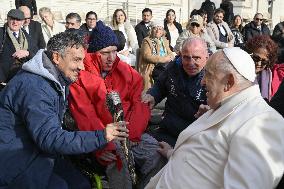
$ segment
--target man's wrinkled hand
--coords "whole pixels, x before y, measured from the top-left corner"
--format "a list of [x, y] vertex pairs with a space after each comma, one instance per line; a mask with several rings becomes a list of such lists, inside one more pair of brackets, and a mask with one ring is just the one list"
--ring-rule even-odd
[[169, 150], [170, 150], [174, 149], [167, 143], [163, 141], [161, 142], [159, 142], [160, 148], [157, 149], [157, 150], [162, 156], [167, 157], [168, 155]]
[[199, 107], [198, 111], [197, 112], [194, 116], [195, 118], [199, 118], [201, 116], [209, 110], [210, 110], [210, 107], [207, 105], [201, 104]]
[[18, 50], [11, 56], [18, 59], [24, 58], [28, 56], [29, 56], [29, 51], [25, 50]]
[[155, 100], [153, 96], [149, 94], [146, 94], [142, 95], [142, 103], [148, 103], [150, 107], [150, 109], [154, 109], [153, 108], [155, 104]]
[[122, 121], [120, 122], [108, 124], [107, 125], [105, 129], [105, 137], [108, 142], [112, 141], [113, 140], [117, 140], [122, 141], [129, 136], [128, 133], [129, 131], [126, 127], [126, 125], [130, 123]]

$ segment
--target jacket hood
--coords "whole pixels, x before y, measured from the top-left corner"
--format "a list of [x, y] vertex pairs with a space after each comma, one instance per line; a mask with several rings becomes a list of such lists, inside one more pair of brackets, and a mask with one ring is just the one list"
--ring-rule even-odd
[[48, 56], [44, 53], [44, 49], [40, 49], [33, 58], [28, 61], [27, 62], [23, 64], [22, 69], [28, 72], [30, 72], [37, 75], [41, 76], [58, 84], [59, 85], [61, 90], [64, 91], [63, 87], [62, 86], [59, 81], [55, 78], [55, 76], [50, 73], [48, 69], [44, 67], [43, 62], [43, 58], [45, 58], [49, 60], [47, 61], [51, 61], [46, 57]]

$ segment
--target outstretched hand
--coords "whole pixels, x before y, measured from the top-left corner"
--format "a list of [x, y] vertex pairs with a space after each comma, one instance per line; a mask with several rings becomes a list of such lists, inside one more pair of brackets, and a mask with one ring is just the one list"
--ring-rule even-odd
[[149, 94], [146, 94], [142, 95], [142, 103], [148, 103], [150, 107], [150, 109], [154, 109], [153, 108], [155, 104], [155, 100], [153, 96]]
[[105, 129], [105, 137], [108, 142], [109, 142], [116, 139], [117, 140], [121, 141], [125, 140], [125, 138], [129, 136], [128, 134], [129, 130], [126, 127], [127, 123], [128, 125], [129, 123], [124, 121], [120, 121], [120, 122], [108, 124], [107, 125]]
[[169, 144], [163, 141], [161, 142], [159, 142], [160, 148], [157, 149], [157, 150], [162, 156], [167, 157], [168, 151], [173, 149]]
[[199, 107], [198, 111], [197, 112], [194, 116], [195, 118], [199, 118], [201, 116], [209, 110], [210, 110], [210, 107], [207, 105], [201, 104]]

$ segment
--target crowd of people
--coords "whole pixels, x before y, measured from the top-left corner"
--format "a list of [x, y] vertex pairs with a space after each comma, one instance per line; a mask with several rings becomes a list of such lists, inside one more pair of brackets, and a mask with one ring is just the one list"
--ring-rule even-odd
[[[262, 13], [256, 13], [252, 21], [244, 25], [241, 16], [233, 14], [233, 4], [228, 0], [223, 0], [219, 9], [209, 0], [205, 0], [198, 10], [193, 10], [185, 28], [176, 19], [175, 10], [169, 9], [165, 14], [164, 20], [152, 20], [152, 11], [149, 7], [142, 10], [142, 21], [135, 26], [132, 25], [123, 9], [115, 9], [109, 26], [99, 19], [97, 13], [93, 11], [87, 12], [84, 24], [80, 15], [74, 11], [66, 15], [65, 24], [55, 21], [50, 7], [41, 7], [38, 11], [42, 23], [33, 20], [33, 16], [38, 14], [36, 4], [22, 5], [17, 0], [16, 9], [11, 9], [7, 14], [7, 21], [0, 31], [0, 188], [11, 189], [17, 188], [44, 189], [93, 188], [95, 183], [81, 166], [75, 163], [71, 157], [87, 158], [88, 165], [103, 171], [109, 188], [119, 189], [146, 188], [239, 188], [266, 189], [281, 188], [284, 171], [284, 120], [283, 116], [284, 88], [284, 52], [284, 22], [277, 24], [272, 35], [264, 20]], [[165, 105], [161, 121], [151, 129], [151, 110], [164, 99]], [[114, 107], [109, 107], [109, 95], [115, 91], [119, 96], [112, 97]], [[66, 122], [66, 116], [72, 123]]]

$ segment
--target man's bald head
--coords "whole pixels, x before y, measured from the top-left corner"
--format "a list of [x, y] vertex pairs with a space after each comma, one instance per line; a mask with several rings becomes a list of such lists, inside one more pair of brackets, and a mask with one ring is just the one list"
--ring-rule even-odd
[[208, 58], [208, 54], [206, 42], [201, 38], [187, 38], [183, 43], [181, 50], [181, 55], [183, 68], [185, 72], [186, 72], [188, 76], [192, 77], [196, 75], [201, 72], [201, 71], [204, 67]]
[[20, 6], [18, 9], [22, 11], [24, 14], [25, 20], [23, 25], [26, 26], [28, 26], [30, 22], [31, 18], [31, 9], [30, 11], [29, 7], [25, 6]]

